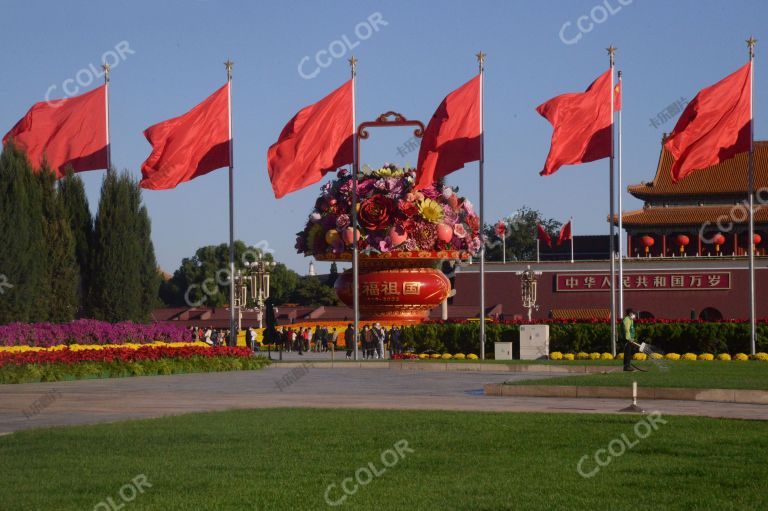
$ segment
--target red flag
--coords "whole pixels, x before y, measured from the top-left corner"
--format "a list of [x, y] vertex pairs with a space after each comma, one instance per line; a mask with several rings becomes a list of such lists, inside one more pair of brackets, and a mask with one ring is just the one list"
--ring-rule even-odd
[[614, 88], [614, 111], [617, 112], [621, 110], [622, 104], [622, 82], [620, 78], [618, 82]]
[[749, 150], [750, 140], [751, 106], [751, 63], [749, 63], [712, 86], [702, 89], [688, 105], [681, 115], [673, 131], [665, 143], [665, 147], [672, 155], [675, 161], [671, 169], [671, 177], [675, 183], [697, 170], [701, 170], [731, 158], [737, 154]]
[[584, 93], [566, 93], [553, 98], [539, 106], [536, 110], [552, 124], [554, 129], [552, 136], [550, 150], [544, 168], [539, 174], [544, 175], [551, 175], [564, 165], [579, 164], [593, 161], [611, 156], [611, 132], [612, 116], [610, 104], [612, 70], [609, 69], [594, 81]]
[[182, 183], [222, 167], [230, 167], [229, 82], [185, 114], [151, 126], [144, 131], [145, 136], [154, 149], [141, 168], [143, 177], [140, 184], [142, 188], [157, 190], [171, 189]]
[[280, 198], [289, 193], [301, 189], [319, 181], [327, 172], [335, 170], [344, 165], [353, 163], [353, 81], [350, 80], [318, 102], [302, 109], [285, 125], [277, 141], [268, 149], [268, 170], [275, 197]]
[[572, 240], [572, 230], [571, 232], [572, 221], [568, 221], [561, 229], [558, 239], [557, 244], [559, 247], [564, 241], [568, 240]]
[[552, 241], [551, 237], [548, 232], [544, 229], [542, 225], [537, 223], [537, 239], [544, 241], [548, 247], [552, 248]]
[[481, 85], [481, 77], [479, 75], [446, 96], [433, 115], [424, 133], [418, 157], [416, 185], [417, 189], [426, 187], [454, 171], [463, 167], [466, 163], [479, 160], [481, 149], [481, 109], [480, 105]]
[[70, 98], [35, 103], [25, 115], [2, 139], [5, 145], [11, 138], [17, 146], [25, 151], [34, 168], [40, 168], [44, 157], [59, 179], [64, 176], [68, 165], [76, 172], [108, 168], [108, 141], [106, 115], [107, 86], [103, 85], [89, 92]]

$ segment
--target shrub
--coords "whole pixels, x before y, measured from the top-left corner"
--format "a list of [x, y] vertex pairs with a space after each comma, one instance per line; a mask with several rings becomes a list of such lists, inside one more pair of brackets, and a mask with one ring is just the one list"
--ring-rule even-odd
[[690, 353], [685, 353], [682, 357], [683, 360], [687, 360], [689, 361], [693, 360], [697, 360], [697, 355], [689, 352]]
[[449, 353], [443, 353], [442, 355], [442, 359], [447, 360], [451, 359], [452, 357], [453, 356]]
[[424, 353], [422, 353], [418, 355], [418, 358], [422, 360], [429, 358], [429, 355]]
[[473, 360], [477, 360], [478, 358], [478, 356], [473, 353], [471, 353], [467, 355], [467, 359]]
[[740, 361], [747, 361], [750, 359], [749, 358], [746, 354], [742, 353], [737, 353], [733, 358], [733, 360]]
[[601, 356], [601, 354], [597, 352], [593, 352], [589, 354], [589, 358], [592, 360], [599, 360]]
[[555, 351], [555, 352], [550, 353], [550, 354], [549, 358], [552, 360], [562, 360], [563, 358], [563, 354], [560, 352]]
[[638, 352], [633, 355], [633, 360], [644, 361], [648, 358], [647, 357], [646, 354]]
[[669, 360], [680, 360], [681, 356], [677, 353], [669, 353], [667, 354], [666, 354], [665, 358]]
[[583, 360], [589, 359], [589, 354], [585, 352], [580, 352], [576, 354], [576, 359]]
[[759, 352], [755, 354], [754, 359], [760, 361], [768, 361], [768, 353], [760, 352]]
[[575, 355], [572, 353], [566, 353], [563, 355], [563, 359], [568, 360], [573, 360], [575, 359]]
[[461, 353], [458, 353], [454, 355], [453, 358], [458, 360], [462, 360], [466, 358], [465, 354]]
[[731, 356], [727, 353], [721, 353], [717, 355], [717, 360], [724, 361], [729, 361], [731, 360]]
[[607, 352], [605, 352], [601, 354], [600, 359], [603, 360], [613, 360], [614, 358], [612, 354]]
[[714, 360], [714, 355], [710, 353], [703, 353], [698, 356], [698, 360], [706, 361], [710, 361]]

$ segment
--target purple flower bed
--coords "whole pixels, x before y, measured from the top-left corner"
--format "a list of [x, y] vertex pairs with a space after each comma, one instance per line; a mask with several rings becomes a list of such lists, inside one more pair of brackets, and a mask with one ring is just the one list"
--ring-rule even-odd
[[129, 322], [113, 323], [84, 319], [65, 324], [39, 323], [32, 324], [24, 323], [13, 323], [0, 326], [0, 346], [15, 346], [22, 345], [48, 347], [66, 344], [115, 344], [136, 343], [143, 344], [157, 341], [172, 342], [192, 342], [191, 332], [182, 327], [160, 323], [140, 324]]

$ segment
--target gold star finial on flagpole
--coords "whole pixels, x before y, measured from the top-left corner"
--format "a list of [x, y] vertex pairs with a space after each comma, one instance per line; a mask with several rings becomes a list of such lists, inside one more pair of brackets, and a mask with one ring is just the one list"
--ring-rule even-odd
[[746, 42], [748, 46], [750, 59], [754, 58], [754, 48], [757, 42], [757, 40], [752, 36], [750, 36], [746, 41]]
[[613, 67], [615, 62], [615, 54], [617, 50], [617, 48], [612, 45], [610, 45], [606, 50], [609, 56], [610, 62], [610, 66]]
[[475, 55], [477, 59], [479, 67], [480, 72], [482, 73], [484, 69], [484, 63], [486, 56], [485, 52], [480, 51]]
[[352, 76], [356, 76], [356, 69], [358, 61], [353, 55], [352, 57], [348, 59], [348, 62], [350, 66], [352, 74]]
[[101, 67], [104, 72], [105, 82], [107, 84], [110, 80], [110, 73], [111, 67], [107, 62], [103, 63]]
[[232, 71], [234, 64], [230, 59], [227, 59], [224, 63], [227, 73], [227, 77], [228, 81], [231, 81], [232, 77]]

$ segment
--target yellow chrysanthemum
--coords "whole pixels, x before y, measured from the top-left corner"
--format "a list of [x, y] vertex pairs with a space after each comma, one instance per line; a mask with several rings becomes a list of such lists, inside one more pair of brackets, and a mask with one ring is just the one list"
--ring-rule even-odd
[[434, 223], [438, 223], [443, 220], [444, 210], [442, 206], [434, 200], [426, 198], [419, 203], [419, 211], [422, 217], [428, 221]]

